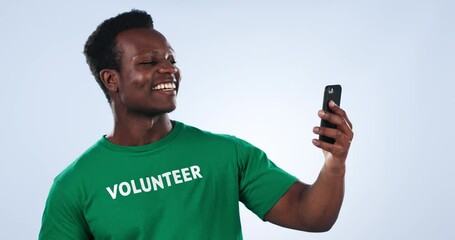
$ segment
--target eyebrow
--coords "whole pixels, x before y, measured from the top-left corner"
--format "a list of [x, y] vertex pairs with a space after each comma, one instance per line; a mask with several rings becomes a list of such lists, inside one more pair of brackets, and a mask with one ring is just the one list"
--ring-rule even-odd
[[[147, 55], [151, 55], [149, 54], [155, 55], [159, 55], [160, 53], [160, 52], [156, 50], [152, 50], [150, 51], [146, 50], [146, 52], [141, 53], [133, 57], [135, 57]], [[172, 54], [170, 55], [174, 56], [176, 55], [173, 49], [171, 48], [169, 48], [169, 51], [166, 51], [165, 54]]]

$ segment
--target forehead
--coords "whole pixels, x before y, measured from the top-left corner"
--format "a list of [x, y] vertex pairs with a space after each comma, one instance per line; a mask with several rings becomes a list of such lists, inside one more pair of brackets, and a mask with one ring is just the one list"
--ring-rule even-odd
[[171, 52], [172, 54], [173, 51], [170, 45], [167, 41], [165, 37], [159, 32], [153, 29], [147, 28], [138, 28], [127, 30], [122, 32], [117, 35], [116, 40], [117, 47], [122, 53], [122, 55], [136, 56], [137, 55], [149, 53], [160, 53], [162, 54]]

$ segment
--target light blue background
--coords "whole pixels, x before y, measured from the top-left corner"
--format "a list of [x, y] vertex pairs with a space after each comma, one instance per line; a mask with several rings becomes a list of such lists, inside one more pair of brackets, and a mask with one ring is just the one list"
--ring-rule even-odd
[[1, 74], [0, 97], [0, 149], [1, 153], [0, 182], [0, 239], [36, 239], [46, 198], [54, 177], [88, 147], [113, 127], [111, 113], [102, 93], [89, 71], [82, 53], [84, 41], [100, 22], [121, 12], [135, 8], [147, 10], [154, 18], [156, 28], [166, 36], [177, 53], [177, 62], [183, 73], [178, 109], [170, 117], [214, 132], [234, 134], [264, 149], [275, 163], [306, 182], [314, 182], [323, 162], [322, 152], [311, 144], [312, 127], [320, 123], [316, 113], [321, 106], [323, 86], [335, 83], [343, 85], [342, 107], [346, 109], [353, 123], [356, 135], [348, 160], [345, 201], [337, 223], [329, 233], [316, 234], [299, 232], [264, 223], [249, 211], [242, 207], [242, 222], [245, 239], [450, 239], [455, 235], [455, 186], [453, 176], [455, 165], [453, 137], [455, 74], [455, 1], [432, 0], [315, 1], [262, 1], [256, 0], [232, 1], [184, 0], [150, 1], [16, 1], [0, 2], [0, 64]]

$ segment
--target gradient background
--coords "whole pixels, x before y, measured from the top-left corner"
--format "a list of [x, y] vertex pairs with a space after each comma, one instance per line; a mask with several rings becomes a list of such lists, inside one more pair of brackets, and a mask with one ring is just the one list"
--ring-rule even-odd
[[156, 28], [166, 36], [176, 52], [178, 64], [183, 73], [178, 109], [171, 114], [172, 118], [214, 132], [232, 134], [245, 139], [263, 149], [276, 164], [308, 183], [314, 182], [323, 162], [322, 152], [311, 144], [312, 127], [320, 123], [316, 114], [321, 105], [324, 85], [336, 83], [343, 85], [342, 107], [346, 109], [353, 123], [356, 135], [348, 160], [345, 201], [337, 223], [330, 232], [319, 234], [299, 232], [264, 223], [241, 205], [244, 239], [452, 239], [455, 234], [455, 182], [452, 178], [455, 167], [453, 136], [455, 75], [455, 2], [450, 0], [294, 1], [225, 0], [109, 1], [32, 1], [16, 0], [0, 3], [1, 54], [0, 117], [0, 204], [0, 239], [36, 239], [46, 198], [54, 177], [92, 144], [112, 128], [111, 112], [102, 93], [88, 69], [82, 51], [85, 40], [102, 20], [133, 8], [144, 9], [153, 16]]

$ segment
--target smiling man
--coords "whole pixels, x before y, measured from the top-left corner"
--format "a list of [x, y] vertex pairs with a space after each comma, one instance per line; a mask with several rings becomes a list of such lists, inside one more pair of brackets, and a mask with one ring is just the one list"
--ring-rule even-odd
[[333, 145], [313, 139], [313, 144], [325, 151], [325, 163], [316, 182], [310, 185], [301, 182], [278, 167], [269, 160], [264, 152], [247, 142], [232, 136], [210, 133], [170, 119], [168, 113], [176, 109], [176, 99], [181, 78], [176, 63], [174, 51], [164, 36], [153, 28], [152, 18], [145, 12], [134, 10], [104, 21], [87, 40], [84, 51], [92, 73], [105, 94], [112, 109], [115, 124], [112, 132], [104, 136], [56, 177], [48, 198], [43, 216], [39, 239], [242, 239], [238, 202], [240, 201], [262, 219], [285, 227], [308, 231], [328, 231], [336, 220], [342, 203], [344, 188], [345, 162], [353, 135], [352, 126], [344, 111], [332, 102], [330, 106], [334, 113], [319, 112], [319, 116], [338, 126], [338, 130], [316, 127], [313, 132], [337, 139]]

